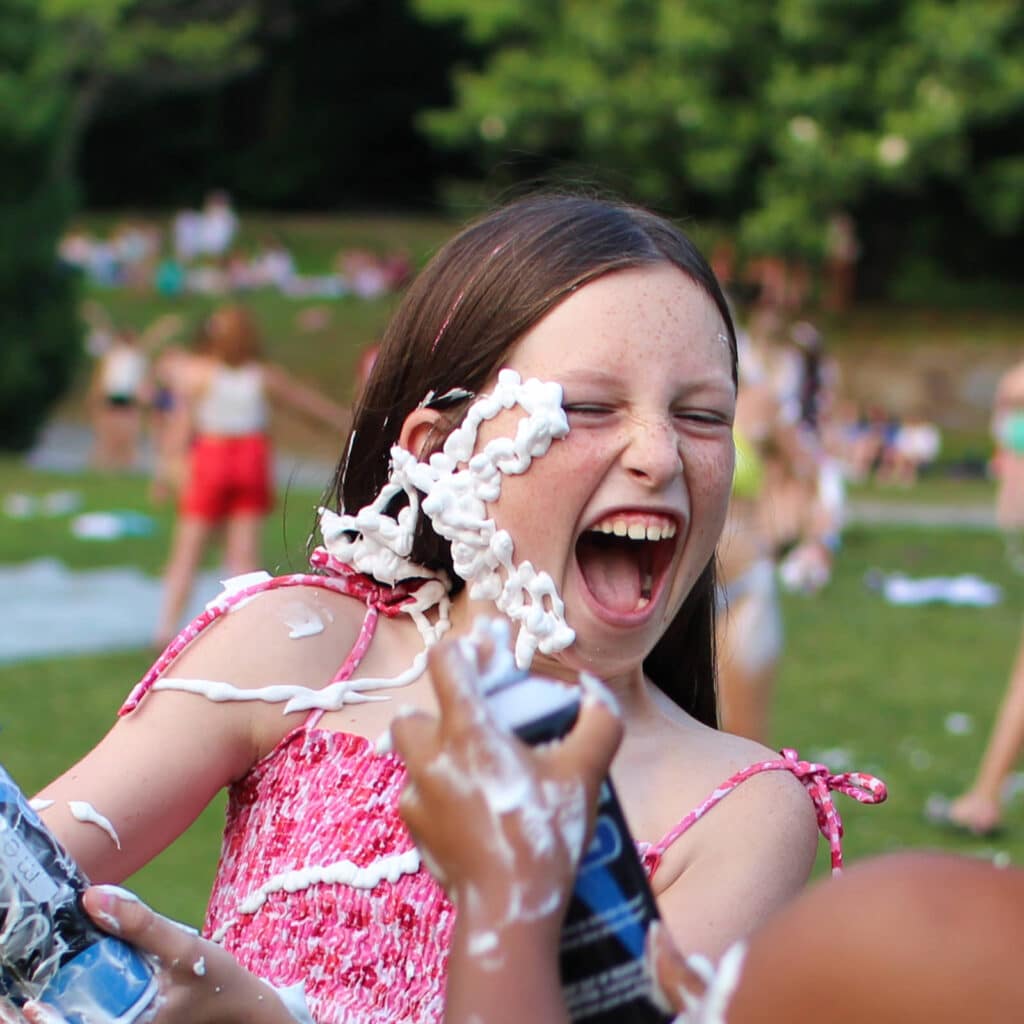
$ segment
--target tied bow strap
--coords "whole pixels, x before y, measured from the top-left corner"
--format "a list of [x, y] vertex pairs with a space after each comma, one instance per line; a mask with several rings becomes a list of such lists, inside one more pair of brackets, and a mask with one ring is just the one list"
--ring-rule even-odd
[[830, 850], [833, 875], [840, 873], [843, 863], [841, 844], [843, 825], [832, 794], [838, 791], [860, 803], [869, 804], [879, 804], [887, 798], [887, 789], [883, 781], [867, 773], [855, 772], [831, 773], [824, 764], [801, 760], [795, 749], [783, 748], [781, 754], [786, 768], [803, 783], [814, 804], [819, 830], [828, 842]]
[[392, 586], [381, 584], [372, 578], [357, 571], [352, 567], [340, 561], [323, 547], [318, 547], [310, 554], [310, 565], [323, 569], [336, 576], [339, 591], [364, 602], [368, 607], [392, 618], [405, 612], [405, 606], [415, 599], [415, 594], [425, 580], [404, 581]]

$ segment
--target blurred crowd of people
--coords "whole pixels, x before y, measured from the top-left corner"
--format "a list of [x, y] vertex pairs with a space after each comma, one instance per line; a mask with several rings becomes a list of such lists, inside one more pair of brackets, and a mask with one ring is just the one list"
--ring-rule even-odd
[[137, 218], [123, 221], [104, 238], [79, 228], [69, 231], [58, 245], [61, 262], [83, 273], [92, 284], [105, 288], [131, 288], [172, 297], [185, 293], [226, 296], [267, 288], [293, 298], [339, 298], [350, 295], [367, 300], [397, 291], [406, 283], [414, 268], [409, 252], [403, 248], [382, 254], [361, 247], [340, 250], [329, 273], [301, 274], [292, 251], [280, 237], [266, 237], [254, 246], [243, 246], [239, 240], [240, 220], [226, 192], [211, 192], [200, 209], [179, 210], [167, 230], [152, 221]]

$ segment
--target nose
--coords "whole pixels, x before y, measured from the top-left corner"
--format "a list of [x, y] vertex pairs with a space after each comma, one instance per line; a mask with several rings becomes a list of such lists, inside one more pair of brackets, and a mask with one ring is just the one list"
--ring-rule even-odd
[[680, 448], [680, 439], [672, 423], [660, 416], [648, 419], [635, 418], [630, 423], [628, 440], [623, 452], [623, 465], [631, 476], [653, 488], [660, 488], [684, 471]]

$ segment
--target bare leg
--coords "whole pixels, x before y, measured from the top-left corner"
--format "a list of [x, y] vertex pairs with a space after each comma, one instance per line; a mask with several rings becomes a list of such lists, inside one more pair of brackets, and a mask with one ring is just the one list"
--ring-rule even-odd
[[950, 814], [954, 821], [979, 831], [986, 831], [999, 823], [1001, 808], [1001, 790], [1005, 780], [1013, 768], [1024, 746], [1024, 634], [1022, 636], [1011, 677], [985, 751], [972, 787], [953, 803]]
[[767, 745], [770, 738], [770, 715], [775, 686], [776, 666], [772, 664], [759, 670], [751, 672], [732, 661], [726, 653], [721, 660], [718, 677], [721, 708], [721, 726], [724, 731], [752, 739]]
[[105, 471], [111, 468], [115, 460], [111, 450], [114, 446], [111, 435], [113, 430], [111, 412], [104, 403], [96, 408], [93, 415], [94, 446], [92, 454], [92, 464], [97, 470]]
[[781, 646], [781, 628], [772, 596], [753, 594], [739, 598], [720, 619], [718, 646], [719, 655], [718, 676], [722, 729], [766, 744], [770, 737], [770, 719]]
[[230, 575], [237, 575], [259, 569], [261, 561], [260, 555], [262, 526], [265, 516], [258, 514], [244, 514], [231, 517], [227, 524], [225, 543], [225, 561]]
[[212, 526], [202, 520], [181, 515], [176, 524], [170, 554], [165, 572], [163, 601], [154, 642], [159, 646], [164, 646], [175, 634], [193, 583], [194, 577], [205, 548]]

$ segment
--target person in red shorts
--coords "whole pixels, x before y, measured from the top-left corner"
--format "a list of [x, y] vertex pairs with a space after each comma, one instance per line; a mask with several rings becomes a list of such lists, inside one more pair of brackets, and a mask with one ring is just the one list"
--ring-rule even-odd
[[258, 569], [261, 528], [274, 503], [271, 450], [268, 427], [271, 402], [280, 402], [339, 431], [347, 430], [349, 419], [347, 411], [279, 366], [263, 361], [258, 328], [248, 311], [232, 304], [214, 312], [203, 327], [197, 350], [188, 356], [176, 376], [178, 395], [190, 436], [186, 475], [180, 499], [179, 512], [164, 580], [164, 598], [154, 641], [162, 647], [174, 636], [200, 560], [214, 531], [224, 527], [226, 572], [232, 576]]

